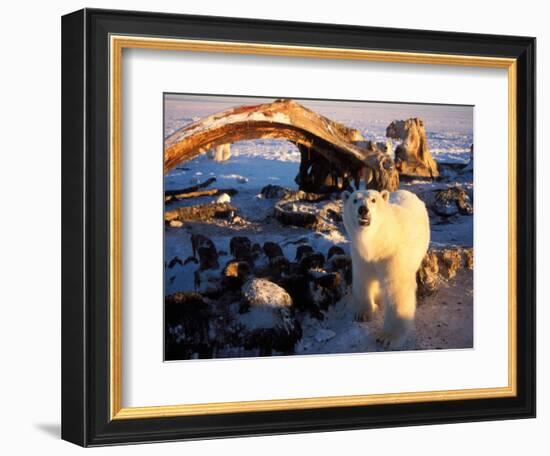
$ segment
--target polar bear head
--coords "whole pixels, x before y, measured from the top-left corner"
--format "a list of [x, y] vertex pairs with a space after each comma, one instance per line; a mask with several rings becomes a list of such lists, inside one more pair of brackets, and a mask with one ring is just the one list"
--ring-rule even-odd
[[342, 198], [344, 202], [343, 217], [344, 225], [348, 234], [350, 234], [365, 230], [374, 231], [383, 223], [389, 203], [389, 192], [386, 190], [379, 192], [375, 190], [362, 190], [351, 193], [345, 190], [342, 194]]

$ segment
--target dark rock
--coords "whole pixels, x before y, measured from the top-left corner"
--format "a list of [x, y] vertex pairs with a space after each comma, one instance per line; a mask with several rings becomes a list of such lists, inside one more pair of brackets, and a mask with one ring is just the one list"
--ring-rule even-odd
[[261, 245], [258, 243], [254, 243], [251, 248], [251, 255], [253, 260], [255, 260], [259, 258], [262, 255], [263, 251]]
[[308, 312], [313, 318], [324, 319], [324, 315], [322, 311], [326, 311], [329, 307], [341, 299], [345, 291], [346, 287], [342, 272], [323, 272], [315, 271], [307, 273], [299, 273], [292, 274], [280, 279], [279, 284], [291, 295], [293, 302], [293, 307], [303, 312]]
[[271, 199], [275, 198], [280, 199], [286, 196], [291, 193], [292, 193], [292, 189], [282, 187], [278, 185], [269, 184], [261, 189], [261, 193], [264, 198]]
[[281, 247], [277, 244], [273, 242], [267, 241], [269, 242], [265, 242], [263, 246], [263, 250], [266, 256], [271, 259], [272, 258], [280, 256], [284, 256]]
[[279, 202], [275, 207], [275, 218], [284, 225], [288, 225], [314, 229], [322, 222], [319, 209], [313, 206], [297, 203], [293, 201], [287, 202]]
[[245, 261], [240, 261], [232, 260], [227, 263], [222, 273], [223, 278], [223, 282], [226, 287], [235, 290], [240, 289], [243, 284], [247, 279], [251, 273], [251, 269], [249, 263]]
[[286, 355], [294, 354], [294, 349], [295, 345], [302, 337], [302, 329], [300, 324], [297, 320], [291, 319], [287, 321], [283, 321], [282, 324], [269, 328], [259, 328], [248, 331], [243, 330], [243, 345], [247, 350], [257, 349], [259, 356], [272, 356], [274, 351], [280, 352]]
[[239, 236], [231, 238], [230, 243], [230, 252], [236, 260], [249, 261], [252, 259], [252, 245], [250, 239], [246, 237], [242, 236]]
[[331, 269], [336, 270], [342, 270], [352, 266], [352, 261], [350, 255], [344, 254], [338, 254], [340, 255], [335, 255], [331, 256], [329, 262]]
[[200, 234], [193, 234], [191, 237], [191, 242], [194, 256], [199, 258], [200, 266], [200, 270], [215, 269], [219, 268], [218, 259], [218, 254], [214, 243], [208, 238]]
[[436, 201], [432, 207], [432, 208], [436, 214], [445, 217], [449, 217], [458, 214], [458, 208], [454, 201]]
[[340, 274], [336, 272], [331, 272], [327, 273], [323, 273], [315, 276], [314, 275], [313, 282], [323, 288], [329, 290], [334, 290], [340, 287], [342, 283], [342, 278]]
[[196, 356], [200, 358], [212, 358], [212, 345], [209, 339], [209, 324], [210, 314], [207, 304], [199, 293], [176, 293], [165, 297], [165, 360], [191, 359]]
[[327, 310], [329, 306], [333, 305], [343, 296], [344, 290], [342, 275], [338, 272], [330, 272], [328, 273], [312, 273], [310, 283], [309, 281], [310, 289], [311, 299], [320, 310]]
[[330, 220], [334, 222], [342, 222], [343, 218], [342, 213], [332, 208], [328, 208], [326, 211], [326, 217]]
[[292, 274], [281, 278], [277, 283], [288, 292], [292, 299], [294, 307], [303, 310], [307, 309], [309, 306], [308, 276], [305, 274], [296, 273], [298, 274]]
[[296, 261], [300, 261], [306, 253], [307, 254], [314, 253], [314, 251], [312, 247], [308, 245], [299, 245], [296, 250], [296, 255], [295, 257]]
[[247, 305], [247, 310], [239, 317], [239, 321], [242, 326], [242, 337], [245, 349], [258, 349], [260, 356], [270, 356], [274, 350], [287, 354], [293, 353], [295, 344], [302, 336], [302, 330], [298, 321], [294, 318], [292, 306], [292, 298], [283, 288], [274, 283], [264, 279], [252, 278], [244, 284], [242, 290], [243, 298]]
[[208, 247], [203, 246], [198, 248], [198, 253], [200, 265], [200, 270], [215, 269], [219, 268], [219, 264], [217, 260], [217, 255], [216, 250]]
[[319, 269], [323, 268], [325, 261], [325, 256], [321, 253], [311, 253], [304, 255], [299, 263], [299, 267], [302, 272], [306, 272], [313, 269]]
[[282, 256], [278, 256], [276, 257], [270, 258], [269, 263], [269, 272], [272, 277], [279, 277], [290, 272], [290, 262], [286, 257]]
[[341, 247], [337, 246], [331, 246], [327, 254], [327, 259], [329, 260], [335, 255], [345, 255], [345, 252]]
[[350, 286], [352, 282], [352, 261], [350, 256], [345, 254], [338, 254], [332, 256], [328, 262], [331, 271], [340, 271], [345, 281]]

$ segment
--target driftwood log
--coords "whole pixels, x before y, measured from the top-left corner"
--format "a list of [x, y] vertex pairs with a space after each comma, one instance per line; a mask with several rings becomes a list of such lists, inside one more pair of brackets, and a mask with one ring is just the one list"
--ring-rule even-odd
[[223, 219], [230, 219], [236, 212], [236, 208], [228, 203], [211, 203], [209, 204], [205, 204], [186, 207], [181, 207], [168, 211], [164, 212], [165, 222], [178, 221], [182, 222], [197, 221], [210, 221], [214, 218]]
[[225, 193], [232, 197], [239, 192], [235, 189], [212, 189], [202, 190], [216, 181], [216, 178], [212, 177], [201, 183], [185, 188], [181, 189], [165, 190], [165, 203], [173, 202], [178, 200], [196, 198], [206, 196], [216, 196]]
[[164, 146], [164, 172], [168, 172], [180, 163], [219, 146], [237, 141], [260, 139], [277, 139], [288, 140], [299, 147], [302, 157], [299, 174], [297, 180], [301, 190], [320, 192], [327, 192], [347, 187], [351, 181], [358, 187], [362, 180], [368, 188], [394, 190], [399, 187], [399, 178], [393, 159], [370, 142], [365, 142], [360, 132], [333, 121], [314, 112], [291, 100], [278, 100], [272, 103], [236, 107], [210, 116], [181, 128], [165, 139]]
[[224, 193], [230, 196], [233, 196], [239, 192], [235, 189], [208, 189], [204, 190], [200, 190], [189, 192], [185, 192], [173, 194], [174, 195], [165, 196], [165, 203], [167, 203], [184, 199], [188, 199], [201, 197], [208, 196], [215, 196], [224, 194]]
[[207, 187], [216, 181], [216, 178], [212, 177], [205, 181], [189, 187], [181, 189], [167, 190], [165, 192], [165, 197], [169, 197], [183, 194], [196, 192], [202, 189]]

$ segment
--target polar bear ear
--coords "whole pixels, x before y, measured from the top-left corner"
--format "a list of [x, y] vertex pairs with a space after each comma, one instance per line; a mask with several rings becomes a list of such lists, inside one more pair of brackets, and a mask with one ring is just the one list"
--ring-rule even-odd
[[346, 202], [348, 202], [347, 201], [351, 195], [352, 194], [348, 191], [343, 191], [341, 195], [343, 201]]
[[382, 192], [380, 193], [384, 201], [388, 202], [390, 194], [389, 193], [387, 190], [382, 190], [384, 191], [380, 191]]

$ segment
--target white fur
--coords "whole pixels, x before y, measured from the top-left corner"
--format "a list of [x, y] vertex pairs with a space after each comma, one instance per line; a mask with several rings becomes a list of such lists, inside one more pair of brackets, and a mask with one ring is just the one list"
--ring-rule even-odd
[[[385, 347], [398, 348], [404, 343], [410, 330], [414, 325], [416, 306], [416, 273], [427, 251], [430, 237], [429, 217], [424, 203], [411, 192], [400, 190], [390, 194], [388, 191], [363, 190], [351, 193], [343, 192], [344, 205], [343, 218], [345, 227], [351, 242], [353, 281], [353, 300], [359, 315], [365, 319], [370, 319], [382, 303], [384, 309], [384, 328], [378, 339]], [[360, 205], [367, 206], [371, 223], [367, 226], [361, 226], [358, 209]]]
[[231, 147], [229, 143], [219, 145], [212, 149], [208, 151], [207, 155], [209, 158], [219, 162], [228, 160], [231, 156]]
[[228, 193], [224, 193], [220, 195], [219, 195], [216, 200], [216, 203], [230, 203], [231, 201], [230, 195], [226, 194]]

